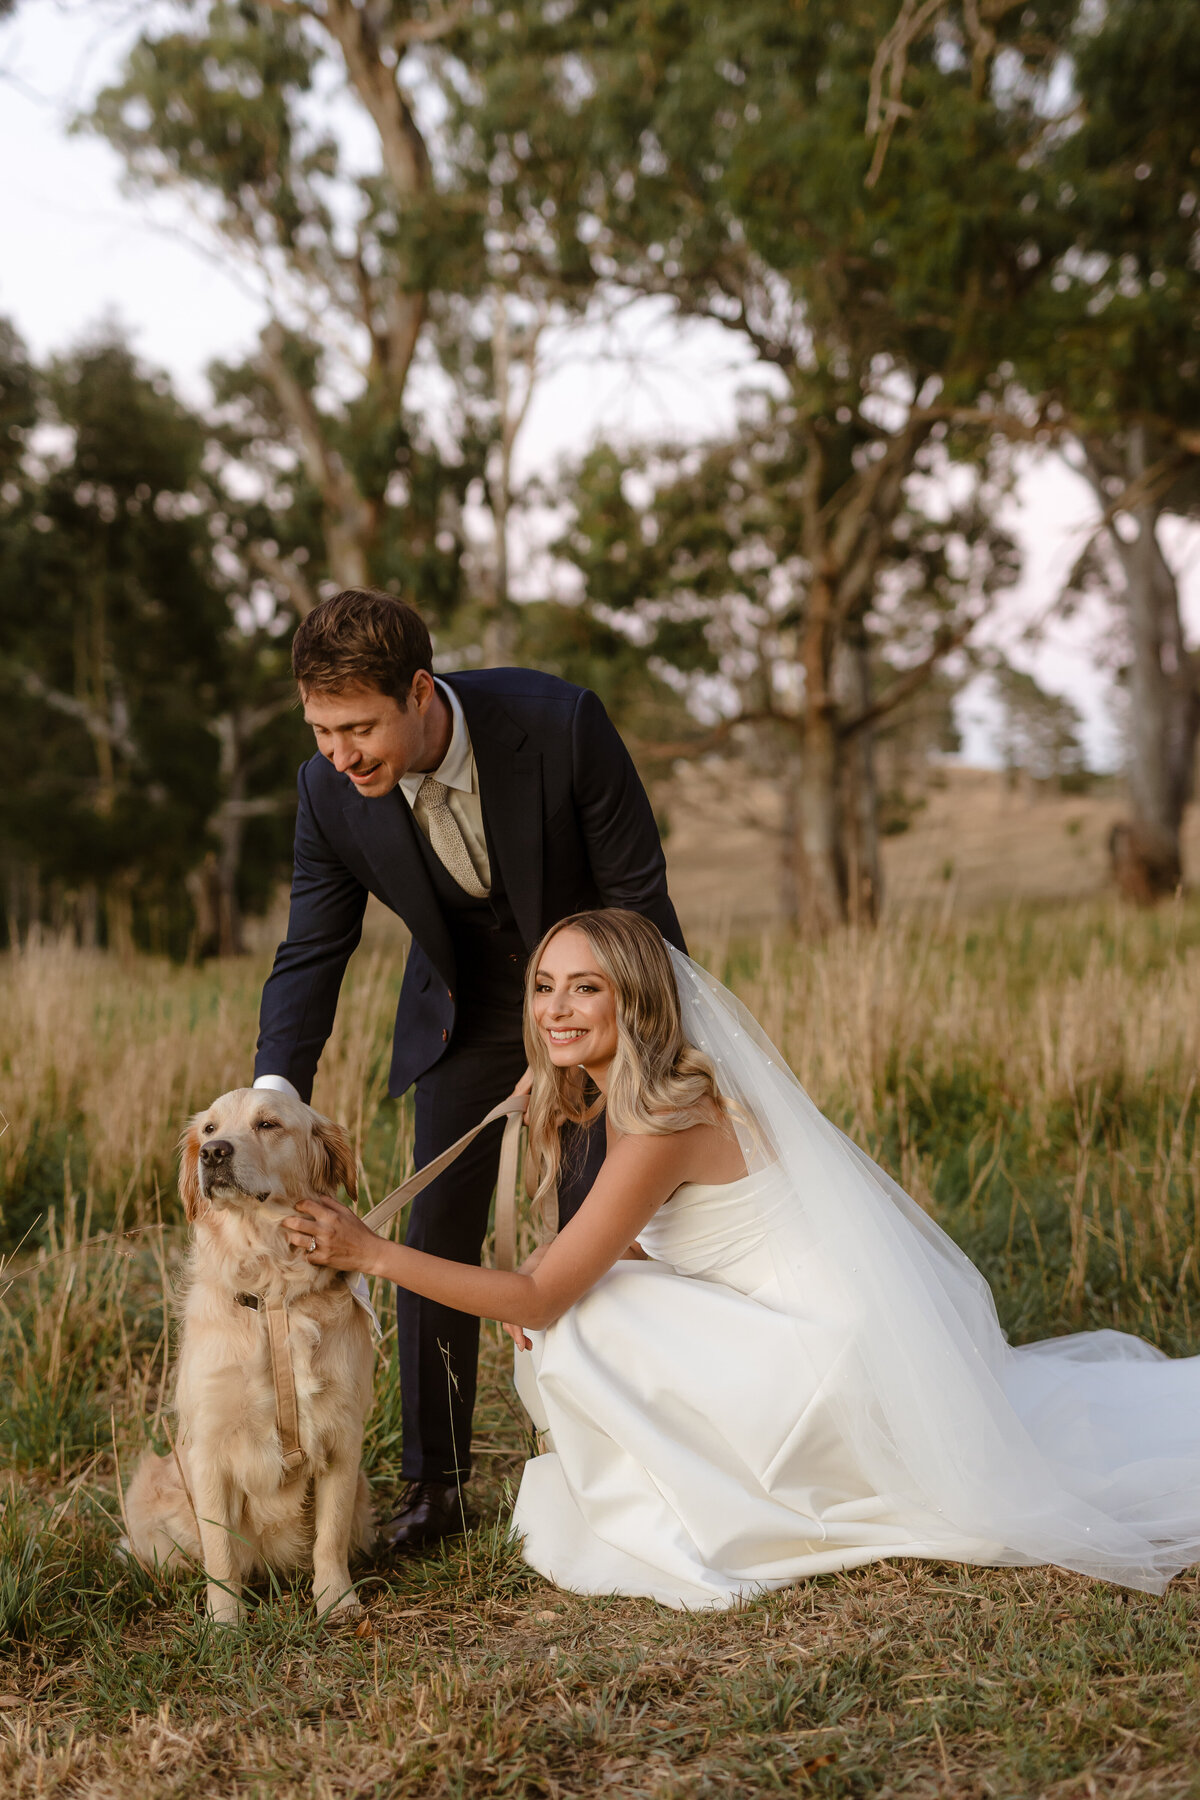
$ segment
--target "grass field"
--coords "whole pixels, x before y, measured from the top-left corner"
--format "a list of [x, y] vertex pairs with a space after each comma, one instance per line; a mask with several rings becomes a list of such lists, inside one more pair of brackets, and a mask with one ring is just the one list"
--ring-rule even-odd
[[[199, 1615], [196, 1585], [165, 1591], [113, 1554], [120, 1523], [117, 1472], [169, 1429], [170, 1294], [185, 1244], [173, 1192], [173, 1144], [186, 1112], [246, 1078], [263, 967], [256, 961], [197, 971], [42, 948], [0, 962], [0, 1244], [0, 1336], [6, 1382], [0, 1413], [0, 1789], [5, 1796], [201, 1796], [712, 1795], [1182, 1796], [1200, 1793], [1200, 1577], [1184, 1576], [1161, 1601], [1056, 1573], [895, 1564], [813, 1581], [726, 1615], [677, 1615], [643, 1602], [583, 1600], [555, 1591], [525, 1569], [506, 1539], [507, 1500], [526, 1450], [526, 1427], [507, 1386], [507, 1341], [486, 1327], [475, 1497], [481, 1525], [447, 1555], [367, 1578], [368, 1619], [355, 1629], [328, 1630], [311, 1620], [300, 1588], [265, 1594], [244, 1629], [215, 1633]], [[703, 953], [758, 1013], [816, 1099], [894, 1172], [984, 1268], [1013, 1339], [1116, 1323], [1177, 1352], [1200, 1348], [1200, 1150], [1193, 1085], [1200, 1062], [1200, 903], [1192, 900], [1143, 918], [1101, 902], [895, 922], [874, 937], [843, 936], [816, 952], [770, 941], [711, 943]], [[408, 1115], [383, 1098], [384, 1059], [398, 968], [381, 950], [353, 967], [315, 1100], [354, 1131], [369, 1194], [376, 1199], [408, 1164]], [[381, 1510], [398, 1487], [398, 1404], [383, 1362], [368, 1454]]]

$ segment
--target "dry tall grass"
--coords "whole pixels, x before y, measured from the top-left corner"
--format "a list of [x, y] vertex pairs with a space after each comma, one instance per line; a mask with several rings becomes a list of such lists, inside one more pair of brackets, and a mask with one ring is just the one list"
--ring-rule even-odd
[[[843, 933], [816, 951], [776, 940], [701, 945], [703, 959], [728, 978], [782, 1049], [813, 1098], [884, 1159], [922, 1202], [954, 1219], [966, 1201], [976, 1214], [1004, 1170], [1015, 1180], [1015, 1158], [1037, 1188], [1053, 1177], [1073, 1250], [1069, 1294], [1080, 1299], [1091, 1261], [1106, 1244], [1125, 1282], [1153, 1276], [1185, 1291], [1196, 1266], [1191, 1207], [1200, 1208], [1200, 1149], [1189, 1125], [1200, 1052], [1200, 908], [1193, 902], [1147, 918], [1100, 900], [1071, 910], [1009, 910], [986, 925], [910, 915], [873, 934]], [[256, 961], [192, 970], [149, 959], [127, 964], [61, 946], [22, 950], [0, 962], [0, 1108], [9, 1124], [0, 1141], [0, 1224], [9, 1244], [63, 1216], [65, 1196], [86, 1207], [89, 1225], [147, 1225], [173, 1184], [174, 1145], [186, 1114], [250, 1077], [264, 964]], [[353, 962], [314, 1093], [315, 1104], [351, 1128], [369, 1193], [396, 1177], [410, 1153], [405, 1113], [386, 1105], [386, 1066], [400, 959], [378, 949]], [[970, 1171], [964, 1192], [954, 1191], [964, 1156]], [[1022, 1180], [1017, 1212], [1030, 1202]]]
[[[32, 1199], [56, 1199], [55, 1188], [89, 1194], [96, 1216], [123, 1223], [153, 1202], [154, 1189], [173, 1186], [174, 1147], [186, 1117], [220, 1093], [251, 1081], [259, 997], [268, 966], [256, 959], [193, 970], [148, 957], [127, 962], [58, 944], [19, 950], [0, 960], [0, 1106], [9, 1128], [0, 1139], [0, 1196], [11, 1234], [14, 1212], [28, 1225]], [[386, 1035], [402, 968], [378, 951], [357, 960], [343, 989], [336, 1028], [323, 1058], [315, 1104], [350, 1127], [361, 1153], [386, 1093]]]

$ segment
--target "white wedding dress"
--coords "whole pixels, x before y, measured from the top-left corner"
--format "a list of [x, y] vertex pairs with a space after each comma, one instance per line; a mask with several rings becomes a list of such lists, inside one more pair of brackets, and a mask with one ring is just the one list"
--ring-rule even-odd
[[720, 1607], [801, 1578], [891, 1557], [918, 1556], [984, 1564], [1054, 1564], [1154, 1592], [1200, 1556], [1200, 1357], [1173, 1361], [1137, 1338], [1107, 1330], [1011, 1349], [999, 1328], [989, 1288], [968, 1260], [891, 1179], [819, 1113], [740, 1004], [690, 960], [673, 952], [688, 1038], [713, 1059], [721, 1091], [735, 1103], [749, 1175], [725, 1186], [683, 1185], [650, 1221], [639, 1240], [651, 1261], [622, 1261], [516, 1360], [516, 1385], [546, 1448], [525, 1465], [513, 1519], [527, 1562], [559, 1586], [582, 1593], [643, 1595], [680, 1608]]

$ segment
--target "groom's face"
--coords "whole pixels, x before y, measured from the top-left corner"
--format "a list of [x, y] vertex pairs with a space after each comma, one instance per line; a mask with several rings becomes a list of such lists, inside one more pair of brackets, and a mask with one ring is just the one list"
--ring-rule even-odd
[[404, 774], [429, 766], [431, 714], [436, 689], [426, 671], [418, 671], [405, 704], [374, 688], [354, 685], [333, 693], [302, 693], [305, 720], [313, 727], [317, 747], [364, 797], [381, 797], [391, 792]]

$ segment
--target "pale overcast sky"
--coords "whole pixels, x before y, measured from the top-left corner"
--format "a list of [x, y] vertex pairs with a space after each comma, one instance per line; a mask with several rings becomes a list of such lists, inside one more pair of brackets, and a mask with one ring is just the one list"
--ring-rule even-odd
[[[148, 0], [20, 0], [15, 16], [0, 28], [0, 164], [10, 172], [0, 195], [0, 313], [11, 318], [38, 358], [71, 345], [107, 315], [123, 321], [143, 358], [170, 371], [190, 399], [204, 397], [203, 371], [213, 357], [243, 354], [255, 340], [262, 316], [259, 302], [233, 265], [197, 248], [184, 207], [122, 194], [118, 159], [102, 142], [68, 132], [70, 119], [120, 64], [123, 48], [161, 7]], [[583, 448], [597, 433], [705, 432], [728, 424], [746, 370], [720, 329], [682, 332], [663, 316], [638, 322], [639, 372], [605, 357], [596, 335], [574, 343], [559, 370], [536, 394], [520, 450], [524, 470], [550, 468], [562, 453]], [[1026, 620], [1042, 614], [1086, 539], [1095, 508], [1083, 483], [1057, 459], [1045, 458], [1025, 474], [1012, 521], [1024, 545], [1026, 573], [992, 628], [996, 640], [1016, 646]], [[1053, 690], [1069, 694], [1085, 713], [1088, 752], [1095, 767], [1111, 767], [1119, 751], [1104, 682], [1092, 670], [1089, 641], [1100, 627], [1095, 611], [1053, 626], [1037, 651], [1017, 649], [1016, 658]], [[986, 694], [974, 689], [964, 697], [965, 753], [971, 761], [994, 761], [993, 722]], [[1181, 572], [1194, 639], [1200, 631], [1200, 533], [1177, 533], [1169, 547]]]

